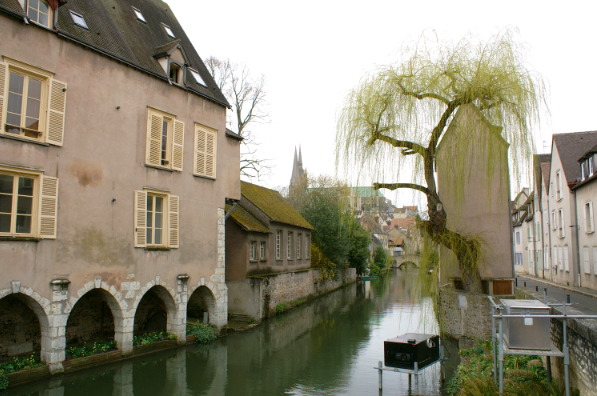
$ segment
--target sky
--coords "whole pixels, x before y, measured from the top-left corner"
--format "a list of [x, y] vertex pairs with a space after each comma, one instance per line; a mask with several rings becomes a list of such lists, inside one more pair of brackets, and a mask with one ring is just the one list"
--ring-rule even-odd
[[[398, 51], [403, 43], [417, 38], [426, 29], [434, 29], [440, 38], [457, 41], [471, 31], [484, 40], [508, 26], [518, 28], [520, 40], [530, 49], [527, 68], [541, 74], [547, 83], [549, 114], [543, 114], [541, 125], [533, 131], [539, 153], [549, 151], [553, 133], [597, 130], [597, 119], [595, 115], [597, 84], [595, 73], [597, 66], [597, 32], [594, 27], [596, 1], [544, 1], [526, 0], [490, 2], [457, 0], [451, 1], [397, 1], [371, 0], [367, 1], [305, 0], [298, 2], [259, 0], [198, 1], [180, 0], [167, 0], [203, 60], [213, 56], [246, 65], [254, 76], [265, 75], [270, 123], [253, 126], [261, 158], [270, 159], [271, 173], [252, 182], [273, 188], [289, 185], [295, 147], [301, 146], [304, 166], [311, 175], [336, 175], [334, 150], [337, 118], [347, 94], [368, 73], [399, 60]], [[399, 195], [385, 191], [385, 195], [400, 204], [416, 203], [421, 198], [401, 190]]]

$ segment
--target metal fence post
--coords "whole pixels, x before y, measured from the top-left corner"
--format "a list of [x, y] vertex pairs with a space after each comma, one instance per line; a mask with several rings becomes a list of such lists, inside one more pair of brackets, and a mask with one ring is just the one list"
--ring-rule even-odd
[[383, 374], [382, 365], [382, 361], [380, 361], [378, 362], [379, 382], [379, 390], [382, 390], [383, 386]]
[[503, 395], [504, 386], [503, 381], [503, 365], [504, 355], [503, 351], [504, 347], [503, 326], [503, 318], [501, 317], [502, 313], [500, 309], [499, 328], [499, 395]]
[[497, 386], [497, 366], [496, 345], [496, 341], [497, 341], [495, 325], [495, 308], [496, 307], [492, 306], [492, 341], [493, 359], [494, 367], [493, 365], [494, 377], [494, 382]]
[[[566, 396], [570, 396], [570, 390], [569, 367], [569, 352], [567, 340], [567, 332], [566, 309], [566, 304], [564, 301], [563, 308], [563, 314], [564, 316], [562, 321], [563, 325], [563, 350], [564, 358], [565, 378]], [[568, 303], [569, 301], [570, 295], [568, 295]]]

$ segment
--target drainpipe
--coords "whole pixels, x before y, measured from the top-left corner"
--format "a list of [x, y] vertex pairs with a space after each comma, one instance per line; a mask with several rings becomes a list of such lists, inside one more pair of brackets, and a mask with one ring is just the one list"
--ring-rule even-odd
[[225, 220], [227, 220], [236, 206], [238, 205], [238, 201], [234, 201], [231, 206], [227, 213], [225, 215]]
[[574, 207], [575, 217], [576, 221], [575, 230], [577, 257], [577, 269], [578, 287], [582, 287], [582, 283], [581, 281], [582, 277], [580, 257], [579, 234], [578, 218], [577, 207], [577, 192], [575, 188], [574, 193]]

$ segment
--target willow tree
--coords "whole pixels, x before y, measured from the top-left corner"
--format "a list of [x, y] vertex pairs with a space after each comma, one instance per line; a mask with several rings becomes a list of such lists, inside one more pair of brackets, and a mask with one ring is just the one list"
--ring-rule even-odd
[[[440, 244], [451, 250], [456, 256], [465, 287], [472, 290], [480, 290], [481, 282], [479, 273], [480, 239], [472, 235], [456, 232], [447, 228], [447, 214], [437, 192], [434, 170], [438, 147], [458, 109], [463, 106], [474, 106], [491, 124], [502, 127], [502, 136], [510, 145], [510, 160], [523, 161], [528, 158], [533, 146], [531, 128], [536, 124], [545, 101], [543, 79], [525, 67], [526, 48], [514, 39], [514, 32], [509, 28], [484, 42], [471, 35], [456, 43], [439, 40], [435, 34], [423, 34], [419, 40], [403, 47], [401, 62], [382, 68], [365, 78], [349, 93], [339, 117], [336, 141], [337, 162], [349, 170], [357, 170], [379, 181], [373, 184], [376, 189], [412, 189], [424, 193], [427, 201], [427, 216], [418, 222], [421, 231], [429, 236], [435, 245]], [[399, 171], [407, 169], [414, 176], [406, 183], [398, 182]], [[454, 158], [455, 162], [465, 163], [466, 158]], [[514, 167], [515, 172], [525, 167]]]

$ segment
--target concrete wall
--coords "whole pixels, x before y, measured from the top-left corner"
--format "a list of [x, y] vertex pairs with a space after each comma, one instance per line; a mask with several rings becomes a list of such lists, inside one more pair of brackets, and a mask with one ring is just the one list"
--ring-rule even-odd
[[338, 271], [337, 279], [320, 279], [321, 275], [319, 270], [313, 269], [249, 278], [243, 281], [227, 282], [229, 297], [228, 311], [233, 314], [247, 315], [258, 320], [267, 317], [270, 313], [274, 313], [278, 304], [297, 301], [319, 295], [356, 281], [356, 268], [348, 268]]
[[[65, 327], [71, 311], [79, 299], [92, 289], [103, 289], [110, 296], [107, 302], [114, 316], [117, 345], [125, 351], [131, 350], [135, 311], [145, 293], [153, 287], [160, 287], [160, 297], [168, 308], [168, 330], [184, 339], [187, 297], [199, 286], [208, 287], [216, 300], [215, 309], [209, 316], [217, 326], [225, 325], [227, 318], [227, 299], [224, 270], [224, 198], [240, 199], [239, 161], [239, 142], [225, 136], [226, 109], [195, 94], [152, 77], [81, 46], [59, 38], [54, 34], [33, 24], [28, 25], [0, 14], [0, 55], [13, 58], [55, 73], [55, 78], [68, 84], [66, 104], [64, 147], [0, 138], [0, 162], [10, 166], [40, 169], [47, 175], [59, 178], [57, 238], [30, 241], [4, 238], [0, 242], [0, 298], [13, 293], [23, 294], [38, 317], [42, 330], [42, 359], [52, 364], [53, 369], [60, 369], [60, 362], [64, 359]], [[134, 225], [134, 191], [146, 187], [167, 191], [180, 197], [180, 248], [157, 251], [133, 247]], [[176, 115], [177, 120], [185, 122], [183, 171], [179, 173], [145, 166], [148, 105]], [[194, 122], [217, 129], [217, 180], [193, 177]], [[49, 282], [56, 278], [71, 281], [67, 290], [53, 291]], [[188, 275], [188, 279], [177, 279], [178, 275]]]

